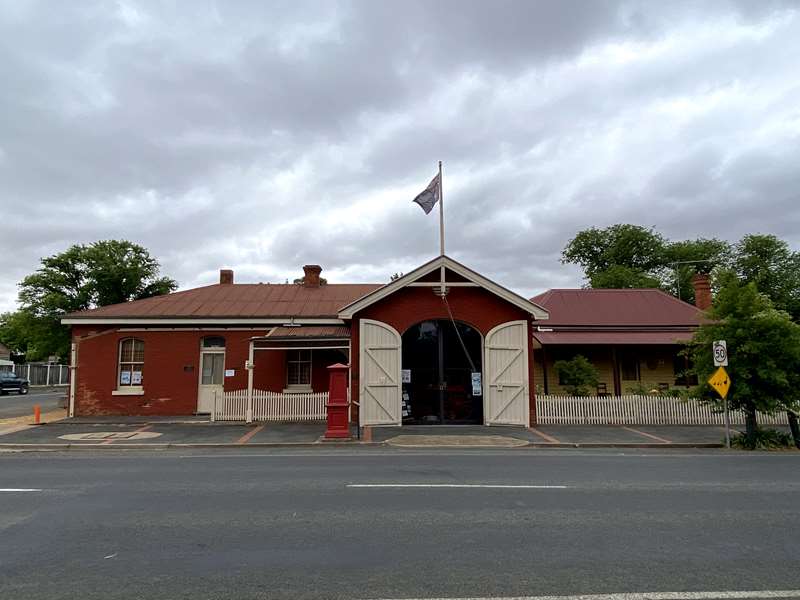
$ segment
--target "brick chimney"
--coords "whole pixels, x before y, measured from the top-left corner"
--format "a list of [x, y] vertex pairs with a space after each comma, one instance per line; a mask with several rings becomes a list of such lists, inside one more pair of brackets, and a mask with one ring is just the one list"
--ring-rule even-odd
[[322, 267], [318, 265], [303, 265], [304, 275], [304, 286], [317, 288], [320, 287], [320, 276], [322, 269]]
[[219, 284], [234, 284], [234, 271], [229, 269], [221, 269], [220, 272]]
[[710, 278], [708, 274], [698, 273], [692, 277], [692, 284], [694, 288], [695, 296], [695, 305], [702, 310], [707, 310], [711, 308], [712, 304], [712, 297], [710, 283]]

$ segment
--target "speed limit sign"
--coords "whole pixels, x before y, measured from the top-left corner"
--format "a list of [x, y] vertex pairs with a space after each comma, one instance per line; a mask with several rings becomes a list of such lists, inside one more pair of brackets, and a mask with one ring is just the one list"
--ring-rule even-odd
[[713, 350], [713, 358], [715, 366], [728, 366], [728, 356], [726, 344], [726, 340], [719, 340], [713, 342], [712, 346]]

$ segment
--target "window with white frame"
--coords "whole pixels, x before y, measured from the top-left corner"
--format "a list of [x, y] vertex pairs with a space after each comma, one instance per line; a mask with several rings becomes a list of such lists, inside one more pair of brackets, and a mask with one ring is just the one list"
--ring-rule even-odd
[[311, 350], [289, 350], [287, 353], [287, 384], [289, 388], [311, 388]]
[[128, 389], [141, 388], [143, 384], [144, 350], [144, 341], [133, 338], [129, 338], [120, 341], [119, 348], [119, 356], [117, 385], [118, 389]]

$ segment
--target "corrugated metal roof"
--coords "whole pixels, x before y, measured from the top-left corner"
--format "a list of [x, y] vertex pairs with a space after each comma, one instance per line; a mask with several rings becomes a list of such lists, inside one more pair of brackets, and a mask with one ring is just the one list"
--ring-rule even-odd
[[345, 326], [312, 326], [282, 327], [275, 327], [267, 336], [270, 340], [277, 339], [282, 339], [315, 338], [319, 339], [328, 338], [350, 338], [350, 328]]
[[551, 314], [546, 326], [570, 325], [577, 326], [698, 326], [702, 321], [702, 312], [694, 306], [656, 289], [553, 289], [530, 299], [535, 303], [545, 308]]
[[336, 318], [340, 308], [377, 289], [384, 284], [326, 284], [316, 288], [295, 284], [216, 284], [147, 299], [106, 306], [90, 310], [69, 314], [68, 318], [235, 318], [239, 317], [256, 318], [305, 317], [310, 318]]
[[545, 332], [533, 331], [533, 337], [543, 345], [623, 345], [628, 344], [651, 345], [670, 345], [692, 340], [693, 332], [689, 330], [663, 331], [615, 331], [587, 330], [585, 331], [561, 331]]

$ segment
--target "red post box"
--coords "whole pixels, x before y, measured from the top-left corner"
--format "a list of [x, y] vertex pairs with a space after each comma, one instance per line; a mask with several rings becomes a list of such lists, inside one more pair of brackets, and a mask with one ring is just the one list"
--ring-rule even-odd
[[329, 399], [326, 405], [327, 413], [327, 429], [325, 433], [325, 439], [347, 439], [351, 438], [348, 420], [348, 411], [347, 378], [349, 370], [349, 365], [338, 363], [328, 367], [329, 375]]

